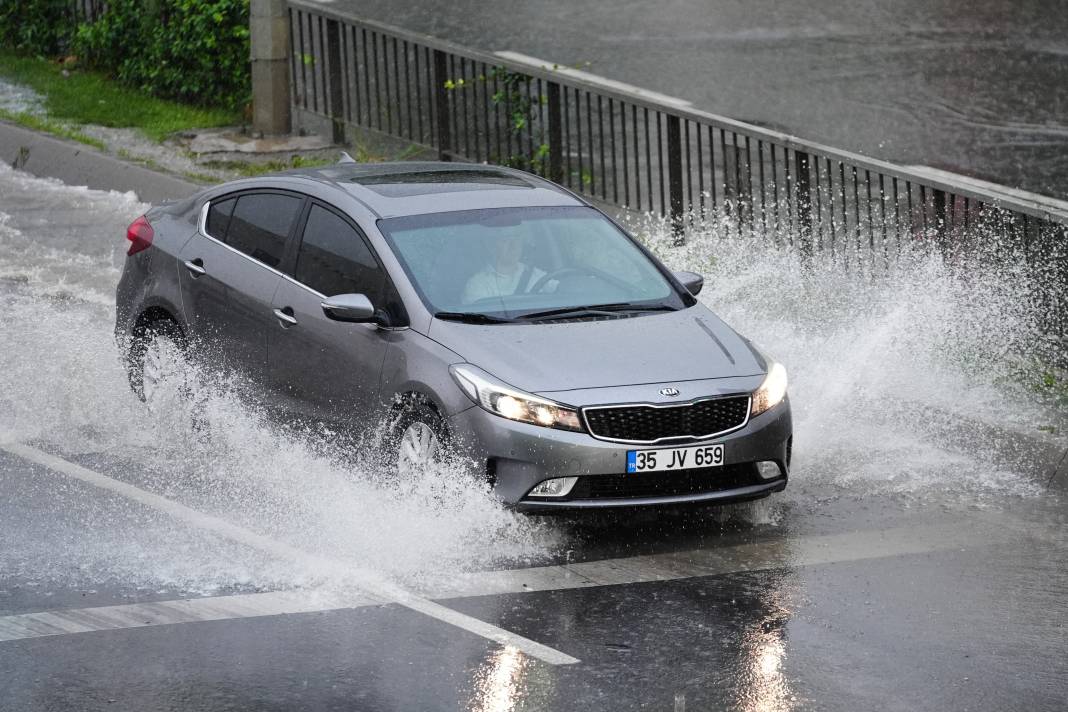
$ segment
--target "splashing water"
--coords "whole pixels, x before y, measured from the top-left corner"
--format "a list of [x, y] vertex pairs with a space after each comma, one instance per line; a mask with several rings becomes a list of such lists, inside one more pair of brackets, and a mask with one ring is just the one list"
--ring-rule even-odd
[[[73, 188], [0, 168], [0, 199], [9, 213], [0, 218], [0, 289], [6, 305], [0, 316], [0, 442], [32, 442], [76, 460], [86, 459], [106, 473], [339, 563], [377, 569], [403, 579], [430, 580], [434, 575], [522, 560], [552, 548], [553, 538], [544, 524], [503, 509], [488, 490], [453, 471], [425, 473], [425, 480], [396, 483], [355, 453], [333, 447], [322, 439], [286, 429], [239, 401], [225, 384], [206, 385], [196, 393], [196, 414], [186, 398], [174, 392], [162, 406], [148, 408], [130, 391], [112, 334], [114, 293], [126, 224], [147, 208], [131, 196]], [[133, 576], [113, 547], [80, 541], [76, 552], [67, 551], [53, 563], [57, 570], [78, 560]], [[174, 565], [141, 574], [153, 581], [170, 576], [184, 588], [211, 590], [226, 580], [221, 566], [204, 572], [205, 580], [193, 581], [194, 566]], [[310, 571], [280, 569], [278, 564], [245, 575], [250, 586], [307, 581]], [[37, 562], [47, 568], [48, 556]]]
[[26, 113], [39, 115], [44, 113], [43, 106], [44, 102], [43, 97], [31, 88], [0, 79], [0, 110], [12, 113]]
[[[174, 393], [168, 407], [147, 408], [131, 393], [112, 337], [114, 289], [123, 257], [124, 226], [147, 208], [132, 195], [91, 191], [0, 169], [0, 291], [6, 303], [0, 317], [0, 442], [33, 442], [175, 500], [345, 565], [376, 569], [404, 581], [426, 582], [461, 569], [478, 569], [541, 557], [559, 547], [564, 533], [552, 521], [527, 518], [503, 509], [487, 490], [447, 468], [401, 486], [359, 453], [332, 446], [329, 437], [283, 428], [236, 398], [228, 387], [194, 372], [195, 405]], [[1028, 349], [1036, 334], [1025, 299], [1026, 273], [1008, 265], [959, 271], [924, 253], [906, 254], [884, 270], [857, 270], [817, 256], [804, 268], [791, 249], [730, 237], [715, 223], [696, 230], [685, 247], [673, 247], [666, 226], [644, 222], [639, 231], [673, 267], [695, 269], [706, 274], [705, 303], [789, 368], [796, 429], [793, 482], [785, 501], [802, 501], [832, 493], [862, 496], [874, 493], [915, 498], [1026, 496], [1038, 491], [1027, 471], [991, 465], [993, 455], [981, 441], [959, 448], [928, 427], [939, 419], [1024, 428], [1058, 415], [1007, 380], [1006, 354]], [[236, 581], [252, 587], [307, 584], [323, 573], [230, 551], [203, 565], [216, 543], [200, 542], [187, 555], [145, 565], [113, 536], [91, 541], [73, 538], [64, 554], [41, 552], [35, 563], [40, 569], [93, 568], [154, 583], [172, 581], [188, 589], [210, 591]], [[782, 513], [759, 503], [734, 510], [753, 523], [775, 523]], [[106, 528], [107, 521], [95, 521], [86, 504], [87, 525]]]
[[907, 245], [892, 261], [853, 260], [818, 252], [806, 262], [790, 246], [737, 233], [727, 222], [699, 222], [683, 246], [675, 246], [670, 229], [662, 220], [632, 219], [632, 226], [672, 268], [704, 271], [706, 281], [701, 301], [789, 369], [795, 425], [793, 484], [822, 483], [860, 495], [894, 493], [923, 498], [933, 494], [963, 493], [967, 496], [1038, 494], [1035, 473], [1043, 471], [1041, 463], [1008, 469], [995, 465], [999, 455], [986, 443], [976, 440], [961, 449], [940, 435], [939, 424], [951, 423], [1005, 429], [1025, 439], [1038, 425], [1064, 421], [1065, 414], [1026, 389], [1017, 379], [1020, 360], [1043, 349], [1042, 358], [1064, 361], [1065, 353], [1045, 338], [1030, 294], [1041, 275], [1021, 261], [997, 259], [997, 235], [988, 235], [986, 253], [948, 266], [939, 254]]

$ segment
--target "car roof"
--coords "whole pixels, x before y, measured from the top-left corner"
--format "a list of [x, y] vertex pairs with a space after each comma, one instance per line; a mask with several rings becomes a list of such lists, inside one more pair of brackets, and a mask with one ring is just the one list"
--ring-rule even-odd
[[529, 173], [497, 166], [444, 162], [425, 162], [363, 163], [345, 162], [325, 167], [288, 171], [278, 177], [305, 179], [328, 184], [351, 195], [382, 218], [486, 208], [542, 206], [575, 206], [586, 204], [563, 188]]

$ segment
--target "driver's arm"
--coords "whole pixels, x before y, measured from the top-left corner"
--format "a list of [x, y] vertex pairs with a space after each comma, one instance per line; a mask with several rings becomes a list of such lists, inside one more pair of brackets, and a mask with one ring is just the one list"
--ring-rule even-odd
[[492, 286], [487, 279], [487, 275], [480, 270], [470, 277], [466, 284], [461, 297], [461, 303], [466, 304], [470, 304], [482, 298], [493, 296], [492, 291]]

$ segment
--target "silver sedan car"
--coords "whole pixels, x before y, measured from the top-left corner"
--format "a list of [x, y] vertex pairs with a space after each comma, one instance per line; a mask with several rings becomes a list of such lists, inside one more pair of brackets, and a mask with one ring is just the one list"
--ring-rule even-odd
[[237, 181], [207, 189], [179, 203], [154, 208], [130, 226], [128, 256], [117, 292], [117, 335], [125, 350], [132, 386], [145, 399], [157, 389], [162, 350], [195, 346], [198, 359], [231, 374], [273, 410], [358, 433], [377, 432], [390, 463], [402, 473], [454, 456], [464, 468], [441, 468], [441, 476], [468, 476], [488, 484], [505, 503], [527, 511], [733, 501], [764, 497], [787, 486], [793, 434], [785, 370], [695, 299], [704, 281], [696, 273], [673, 273], [614, 221], [573, 193], [530, 174], [502, 168], [447, 163], [343, 164]]

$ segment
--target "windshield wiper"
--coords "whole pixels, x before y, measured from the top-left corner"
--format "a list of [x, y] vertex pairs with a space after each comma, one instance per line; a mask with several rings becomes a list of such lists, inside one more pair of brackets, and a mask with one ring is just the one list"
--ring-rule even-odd
[[487, 314], [479, 313], [453, 312], [444, 311], [434, 313], [434, 317], [439, 319], [474, 324], [484, 324], [509, 323], [513, 321], [512, 319], [492, 316]]
[[614, 314], [622, 312], [640, 312], [675, 311], [676, 308], [665, 304], [645, 305], [622, 302], [615, 303], [568, 307], [534, 312], [518, 315], [515, 319], [528, 320], [535, 320], [553, 318], [580, 318], [585, 316], [603, 314]]

